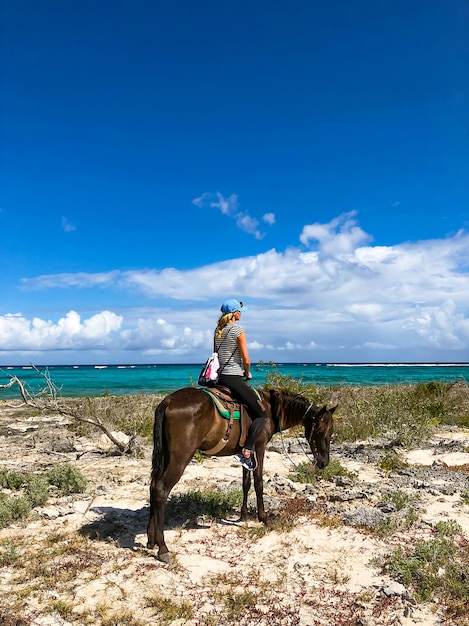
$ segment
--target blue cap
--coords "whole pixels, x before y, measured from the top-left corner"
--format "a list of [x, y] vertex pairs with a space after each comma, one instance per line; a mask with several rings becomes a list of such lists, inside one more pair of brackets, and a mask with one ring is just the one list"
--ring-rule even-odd
[[234, 313], [236, 311], [246, 311], [249, 309], [245, 306], [243, 306], [243, 303], [235, 299], [229, 299], [222, 304], [221, 309], [222, 314]]

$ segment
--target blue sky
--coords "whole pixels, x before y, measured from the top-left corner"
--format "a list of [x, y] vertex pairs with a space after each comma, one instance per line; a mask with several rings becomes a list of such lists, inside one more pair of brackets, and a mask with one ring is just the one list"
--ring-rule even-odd
[[211, 338], [222, 301], [233, 296], [249, 304], [244, 319], [252, 361], [364, 362], [469, 361], [469, 70], [469, 8], [465, 0], [388, 2], [300, 0], [223, 3], [211, 1], [45, 1], [5, 0], [1, 8], [1, 27], [0, 318], [0, 364], [140, 363], [203, 362], [211, 348]]

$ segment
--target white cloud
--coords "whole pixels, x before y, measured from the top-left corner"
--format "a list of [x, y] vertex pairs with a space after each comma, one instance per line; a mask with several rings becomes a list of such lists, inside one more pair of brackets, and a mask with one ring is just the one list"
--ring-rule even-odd
[[74, 224], [70, 223], [66, 217], [62, 217], [61, 224], [62, 224], [62, 228], [64, 231], [65, 232], [72, 232], [76, 230], [76, 226]]
[[263, 221], [271, 225], [275, 224], [276, 220], [275, 214], [273, 213], [267, 213], [263, 215]]
[[82, 321], [78, 313], [71, 311], [56, 322], [37, 317], [30, 320], [19, 314], [0, 317], [0, 346], [5, 350], [27, 350], [80, 349], [103, 346], [149, 358], [153, 355], [163, 362], [171, 357], [190, 362], [211, 349], [211, 336], [219, 313], [220, 299], [235, 297], [246, 302], [250, 309], [243, 317], [248, 333], [248, 341], [253, 359], [274, 360], [280, 354], [291, 360], [374, 360], [419, 360], [416, 354], [434, 354], [433, 360], [451, 360], [450, 351], [457, 351], [466, 360], [469, 349], [469, 234], [461, 231], [452, 237], [386, 246], [373, 246], [369, 235], [360, 228], [353, 213], [347, 213], [326, 224], [315, 223], [304, 227], [300, 237], [301, 244], [314, 248], [291, 247], [280, 253], [273, 249], [255, 256], [234, 259], [185, 271], [175, 269], [118, 271], [101, 274], [59, 274], [24, 280], [24, 287], [31, 290], [53, 288], [121, 289], [147, 298], [148, 306], [140, 308], [119, 308], [120, 315], [105, 310]]
[[65, 273], [50, 275], [43, 275], [32, 279], [26, 278], [21, 281], [22, 288], [28, 290], [41, 290], [49, 288], [90, 288], [102, 285], [108, 287], [116, 282], [116, 281], [122, 274], [118, 271], [103, 273], [87, 273], [81, 272], [73, 274], [71, 273]]
[[123, 318], [112, 312], [104, 311], [82, 321], [79, 314], [74, 311], [69, 311], [66, 316], [54, 322], [36, 317], [29, 321], [20, 313], [0, 316], [0, 344], [3, 350], [31, 350], [80, 349], [102, 347], [109, 343], [111, 334], [120, 328]]
[[235, 219], [237, 227], [246, 232], [255, 236], [256, 239], [262, 239], [265, 234], [258, 230], [259, 222], [247, 213], [240, 210], [238, 204], [238, 196], [232, 193], [227, 199], [219, 192], [214, 193], [204, 192], [201, 196], [193, 200], [193, 204], [202, 209], [211, 208], [216, 208], [220, 210], [222, 214]]
[[326, 224], [317, 223], [305, 226], [300, 236], [300, 240], [304, 245], [308, 246], [311, 241], [318, 241], [322, 254], [329, 254], [335, 257], [344, 254], [349, 254], [359, 246], [370, 241], [372, 238], [359, 227], [354, 218], [356, 212], [352, 211], [353, 212], [345, 213]]

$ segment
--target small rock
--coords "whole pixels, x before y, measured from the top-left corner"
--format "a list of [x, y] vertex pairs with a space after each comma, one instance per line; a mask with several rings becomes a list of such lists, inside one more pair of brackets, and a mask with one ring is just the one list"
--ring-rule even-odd
[[361, 507], [353, 511], [344, 514], [344, 523], [347, 525], [369, 528], [377, 528], [385, 519], [385, 515], [377, 509], [365, 508]]
[[398, 596], [405, 596], [407, 592], [406, 588], [402, 584], [395, 581], [391, 581], [391, 582], [382, 587], [380, 591], [383, 595], [387, 597]]
[[342, 476], [337, 476], [334, 481], [337, 487], [349, 487], [353, 486], [354, 482], [350, 477]]
[[450, 485], [444, 485], [439, 488], [439, 492], [444, 495], [451, 496], [455, 494], [457, 490], [456, 489], [456, 488]]
[[38, 515], [47, 519], [53, 520], [56, 519], [60, 516], [60, 511], [58, 508], [52, 507], [48, 507], [50, 508], [36, 509], [35, 509]]
[[415, 602], [412, 596], [405, 587], [405, 586], [400, 583], [396, 581], [392, 581], [382, 586], [380, 590], [380, 595], [383, 597], [388, 597], [399, 596], [413, 603]]
[[362, 492], [356, 491], [348, 490], [342, 493], [331, 494], [329, 498], [330, 501], [335, 502], [340, 501], [338, 502], [343, 502], [358, 499], [367, 499], [367, 495]]
[[397, 510], [396, 506], [393, 503], [389, 502], [379, 502], [376, 506], [381, 512], [386, 513], [395, 513]]
[[427, 482], [422, 480], [415, 480], [413, 484], [414, 488], [419, 489], [428, 489], [432, 486]]

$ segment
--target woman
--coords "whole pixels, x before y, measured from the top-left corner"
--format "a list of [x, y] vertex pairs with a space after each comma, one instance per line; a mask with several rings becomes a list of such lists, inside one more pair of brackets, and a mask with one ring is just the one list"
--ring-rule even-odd
[[244, 467], [251, 471], [255, 468], [253, 457], [253, 453], [256, 441], [264, 426], [267, 415], [264, 407], [256, 394], [246, 381], [252, 379], [245, 329], [238, 323], [242, 312], [247, 310], [243, 303], [230, 298], [221, 305], [221, 316], [218, 321], [214, 336], [214, 350], [218, 352], [220, 367], [219, 384], [230, 388], [241, 402], [247, 405], [250, 415], [253, 420], [244, 447], [236, 457]]

